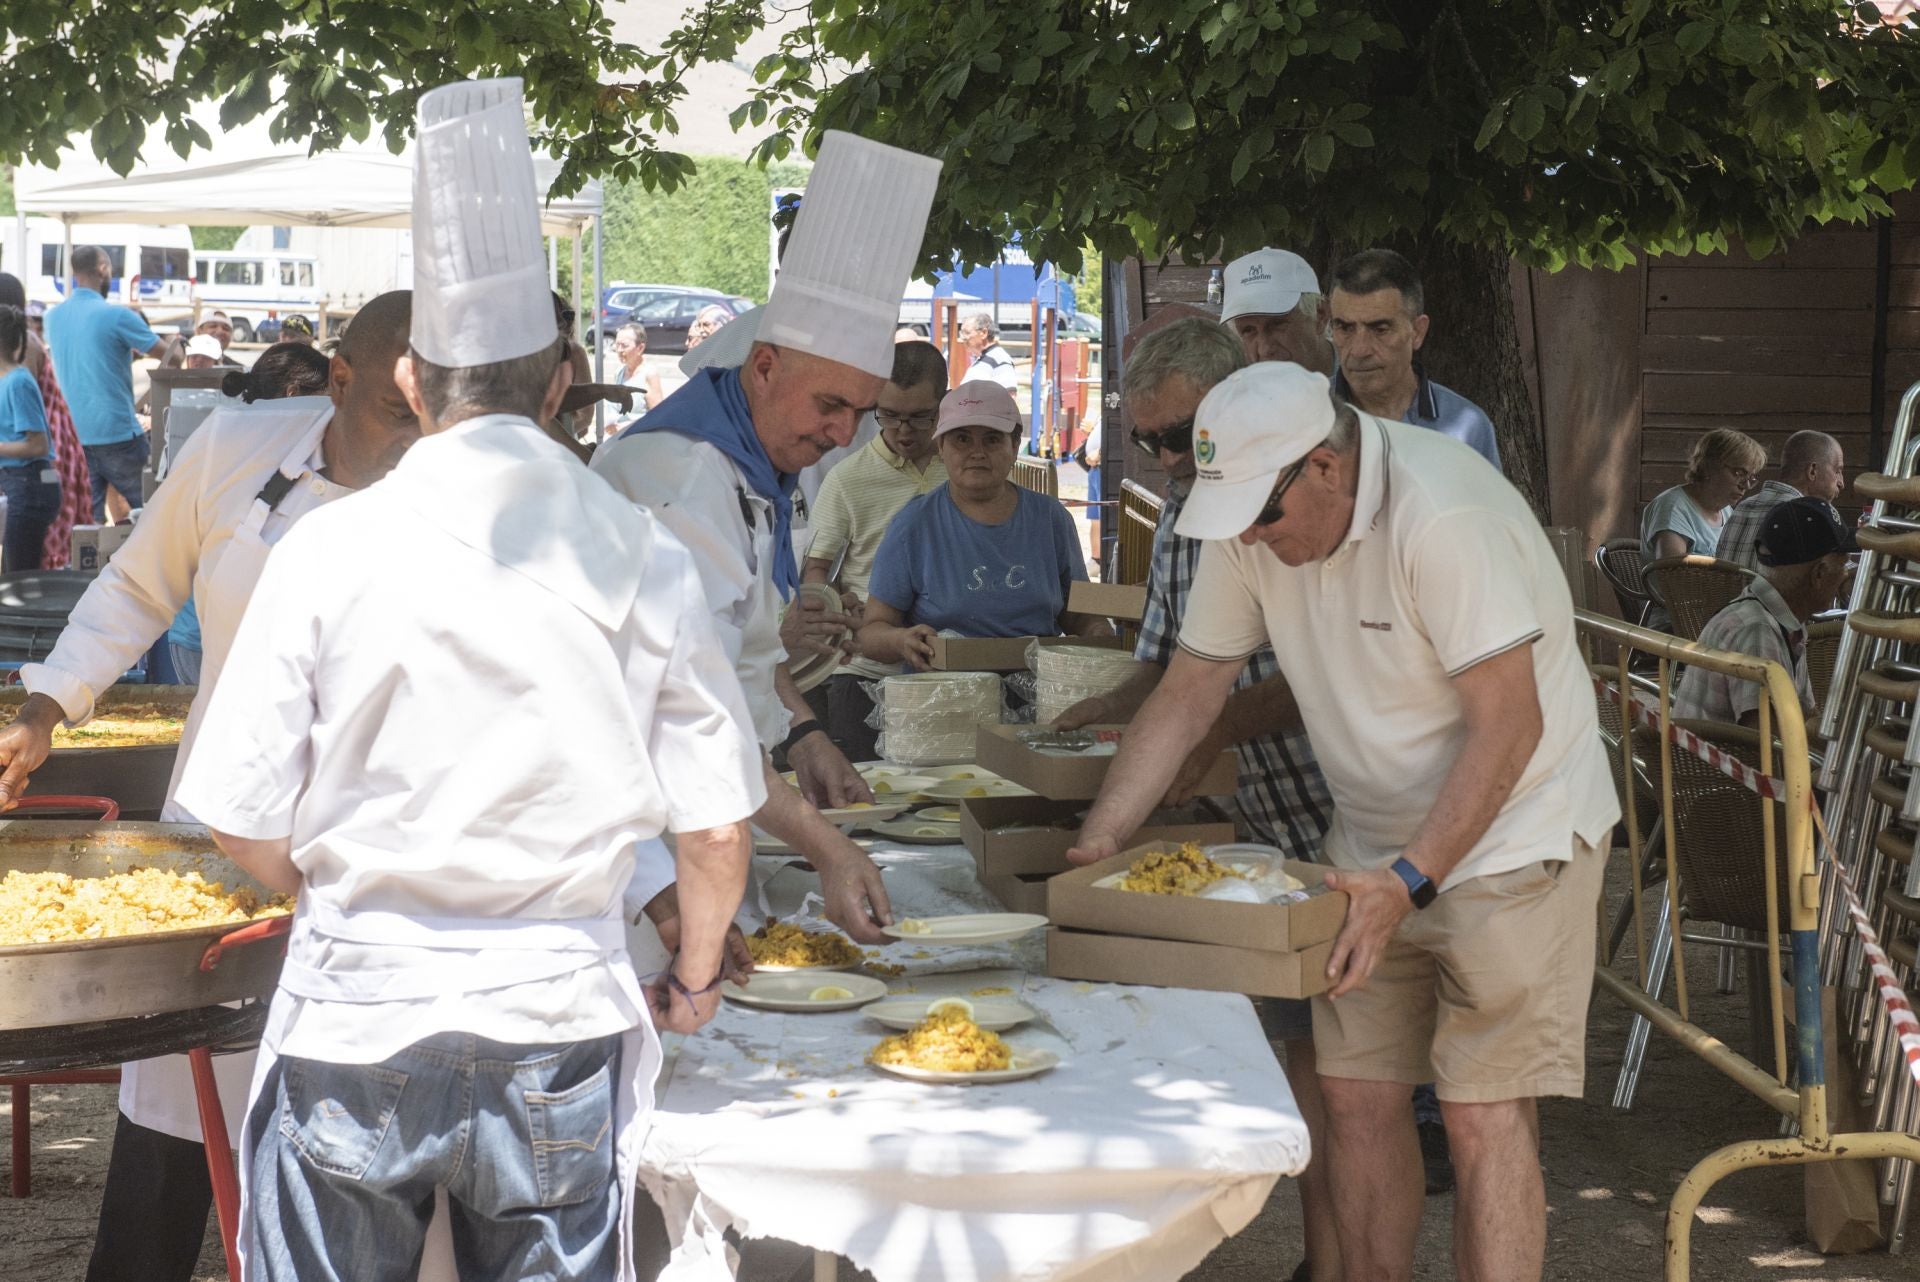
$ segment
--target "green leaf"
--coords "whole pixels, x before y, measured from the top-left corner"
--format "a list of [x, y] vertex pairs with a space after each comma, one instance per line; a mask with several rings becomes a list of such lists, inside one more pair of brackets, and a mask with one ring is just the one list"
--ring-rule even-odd
[[1177, 131], [1191, 131], [1195, 125], [1195, 113], [1191, 104], [1184, 102], [1174, 102], [1161, 105], [1158, 112], [1170, 129]]
[[1157, 113], [1149, 111], [1141, 114], [1132, 134], [1133, 145], [1144, 149], [1150, 146], [1157, 132], [1158, 118]]
[[1524, 142], [1530, 142], [1539, 135], [1545, 121], [1545, 109], [1540, 97], [1528, 92], [1516, 102], [1508, 125], [1515, 137]]
[[1754, 25], [1741, 24], [1727, 27], [1721, 34], [1720, 49], [1723, 56], [1734, 63], [1751, 66], [1765, 59], [1768, 54], [1768, 44], [1764, 28]]
[[1328, 133], [1316, 133], [1306, 140], [1303, 150], [1303, 162], [1308, 170], [1315, 173], [1325, 173], [1331, 165], [1335, 152], [1335, 144], [1333, 139]]
[[1675, 38], [1676, 47], [1684, 56], [1692, 57], [1703, 51], [1712, 41], [1714, 30], [1710, 24], [1700, 21], [1691, 21], [1684, 25]]
[[1484, 151], [1501, 130], [1506, 121], [1506, 108], [1504, 104], [1496, 104], [1485, 116], [1472, 145], [1474, 151]]

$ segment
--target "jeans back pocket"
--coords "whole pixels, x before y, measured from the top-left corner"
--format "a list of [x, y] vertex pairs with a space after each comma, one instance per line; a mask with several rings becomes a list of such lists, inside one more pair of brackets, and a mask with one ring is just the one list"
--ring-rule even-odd
[[539, 1203], [544, 1206], [563, 1206], [585, 1201], [605, 1188], [613, 1174], [615, 1138], [611, 1064], [603, 1064], [597, 1072], [575, 1086], [560, 1092], [524, 1091]]
[[355, 1180], [363, 1178], [378, 1151], [395, 1114], [409, 1074], [383, 1066], [334, 1064], [294, 1058], [283, 1060], [285, 1105], [280, 1118], [281, 1133], [317, 1168]]

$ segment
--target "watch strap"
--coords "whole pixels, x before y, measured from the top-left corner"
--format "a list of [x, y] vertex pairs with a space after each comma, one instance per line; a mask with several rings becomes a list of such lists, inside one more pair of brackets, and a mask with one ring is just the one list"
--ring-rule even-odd
[[1437, 889], [1429, 877], [1402, 856], [1395, 860], [1390, 868], [1406, 885], [1415, 909], [1423, 909], [1432, 903], [1437, 895]]

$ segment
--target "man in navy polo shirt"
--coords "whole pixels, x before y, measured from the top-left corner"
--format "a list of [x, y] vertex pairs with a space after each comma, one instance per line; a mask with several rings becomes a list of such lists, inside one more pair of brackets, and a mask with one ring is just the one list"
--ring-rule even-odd
[[71, 270], [74, 287], [69, 297], [46, 314], [46, 335], [91, 475], [93, 521], [104, 521], [106, 488], [110, 483], [132, 507], [141, 506], [141, 476], [148, 452], [147, 436], [135, 413], [130, 364], [137, 353], [162, 358], [177, 339], [161, 339], [134, 310], [105, 301], [111, 282], [111, 262], [101, 248], [81, 245], [72, 251]]
[[1426, 376], [1416, 357], [1430, 328], [1420, 278], [1410, 262], [1392, 249], [1374, 248], [1351, 255], [1334, 272], [1329, 302], [1330, 334], [1338, 356], [1339, 373], [1334, 377], [1334, 394], [1376, 417], [1427, 427], [1468, 444], [1497, 469], [1502, 465], [1491, 420], [1477, 405]]

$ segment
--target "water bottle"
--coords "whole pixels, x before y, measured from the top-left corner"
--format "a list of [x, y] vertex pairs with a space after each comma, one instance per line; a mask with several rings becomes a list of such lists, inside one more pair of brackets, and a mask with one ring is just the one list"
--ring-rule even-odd
[[1211, 271], [1207, 287], [1207, 302], [1209, 306], [1217, 308], [1223, 306], [1223, 272], [1221, 268], [1215, 267]]

